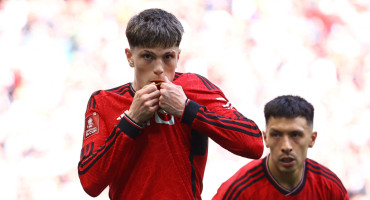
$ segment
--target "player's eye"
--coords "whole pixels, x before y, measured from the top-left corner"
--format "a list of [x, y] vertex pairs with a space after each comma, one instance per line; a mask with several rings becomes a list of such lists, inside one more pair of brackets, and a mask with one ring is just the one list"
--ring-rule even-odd
[[299, 137], [303, 134], [300, 132], [292, 132], [291, 135], [291, 137]]
[[270, 136], [274, 138], [278, 137], [281, 135], [277, 132], [273, 132], [269, 134], [271, 135]]
[[153, 60], [154, 58], [155, 57], [150, 54], [143, 54], [142, 57], [143, 58], [146, 60]]
[[170, 60], [170, 59], [174, 58], [174, 56], [170, 54], [167, 54], [165, 57], [166, 60]]

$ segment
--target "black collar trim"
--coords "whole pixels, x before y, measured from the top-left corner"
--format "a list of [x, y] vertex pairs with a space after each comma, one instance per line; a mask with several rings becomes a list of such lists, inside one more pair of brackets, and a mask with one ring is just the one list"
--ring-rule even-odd
[[292, 196], [298, 194], [304, 187], [306, 180], [307, 169], [306, 166], [306, 162], [304, 163], [304, 167], [303, 174], [302, 178], [300, 182], [296, 187], [291, 190], [289, 190], [278, 183], [272, 175], [268, 167], [268, 160], [270, 156], [270, 154], [264, 158], [263, 163], [263, 168], [265, 172], [267, 178], [274, 187], [281, 193], [286, 196]]

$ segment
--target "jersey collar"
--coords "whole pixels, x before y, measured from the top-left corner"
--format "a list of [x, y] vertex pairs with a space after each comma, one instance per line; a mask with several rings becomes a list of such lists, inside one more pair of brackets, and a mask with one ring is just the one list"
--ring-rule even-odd
[[304, 187], [306, 180], [306, 161], [304, 164], [304, 168], [302, 178], [300, 182], [296, 187], [291, 190], [289, 190], [278, 183], [272, 175], [268, 167], [268, 160], [270, 156], [270, 154], [264, 158], [263, 163], [264, 161], [263, 168], [264, 170], [267, 178], [274, 187], [281, 193], [286, 196], [292, 196], [298, 194]]

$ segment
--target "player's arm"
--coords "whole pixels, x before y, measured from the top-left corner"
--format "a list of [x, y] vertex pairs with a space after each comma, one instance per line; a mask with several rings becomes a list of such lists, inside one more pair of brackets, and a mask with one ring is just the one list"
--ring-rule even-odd
[[261, 132], [255, 122], [247, 118], [232, 106], [221, 90], [204, 77], [198, 75], [199, 81], [199, 90], [197, 91], [192, 90], [186, 93], [189, 99], [186, 105], [182, 118], [182, 122], [189, 124], [193, 129], [209, 137], [224, 148], [235, 154], [249, 158], [261, 158], [263, 151], [263, 141]]
[[86, 118], [84, 136], [80, 159], [78, 166], [78, 172], [81, 183], [85, 191], [91, 196], [98, 196], [111, 182], [117, 173], [118, 170], [124, 170], [126, 166], [134, 155], [134, 152], [130, 151], [133, 147], [136, 136], [141, 132], [142, 128], [132, 121], [128, 116], [123, 114], [121, 120], [112, 128], [107, 127], [106, 117], [102, 112], [104, 109], [103, 105], [93, 95], [89, 101], [85, 116]]
[[224, 148], [235, 154], [245, 157], [252, 158], [261, 158], [263, 151], [263, 145], [261, 132], [255, 122], [245, 117], [239, 112], [233, 108], [218, 110], [211, 108], [226, 106], [228, 102], [226, 98], [216, 95], [208, 95], [212, 98], [222, 99], [223, 103], [219, 102], [222, 100], [211, 100], [206, 107], [190, 99], [187, 103], [182, 119], [182, 122], [189, 124], [193, 129], [208, 136]]
[[[166, 106], [165, 110], [178, 117], [176, 110], [182, 110], [181, 121], [191, 126], [195, 130], [209, 137], [221, 146], [238, 155], [250, 158], [260, 158], [263, 152], [263, 143], [261, 131], [255, 123], [255, 122], [243, 116], [239, 111], [232, 107], [228, 100], [220, 89], [202, 76], [197, 75], [197, 78], [192, 78], [189, 84], [197, 85], [189, 90], [185, 91], [186, 96], [182, 95], [181, 92], [175, 92], [169, 93], [171, 84], [162, 84], [161, 91], [160, 106]], [[161, 101], [173, 101], [166, 104], [176, 105], [172, 110], [164, 103]], [[161, 97], [166, 95], [167, 90], [168, 91], [166, 99]]]

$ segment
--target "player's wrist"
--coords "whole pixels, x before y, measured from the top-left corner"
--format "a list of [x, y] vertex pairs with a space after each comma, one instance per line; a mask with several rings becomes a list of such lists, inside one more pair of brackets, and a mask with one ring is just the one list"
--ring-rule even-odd
[[137, 120], [138, 119], [133, 118], [130, 111], [128, 110], [127, 109], [124, 113], [127, 118], [132, 122], [138, 126], [142, 128], [144, 128], [145, 124], [146, 123], [142, 123]]
[[184, 102], [181, 106], [177, 111], [175, 116], [179, 118], [182, 118], [183, 114], [184, 114], [185, 108], [189, 100], [187, 97], [183, 102]]
[[185, 109], [190, 100], [188, 97], [185, 101], [185, 104], [181, 113], [180, 118], [181, 120], [183, 118], [185, 111]]

